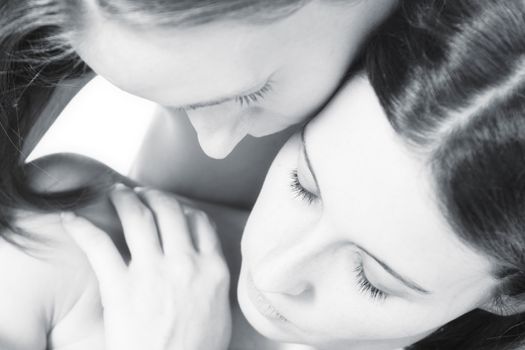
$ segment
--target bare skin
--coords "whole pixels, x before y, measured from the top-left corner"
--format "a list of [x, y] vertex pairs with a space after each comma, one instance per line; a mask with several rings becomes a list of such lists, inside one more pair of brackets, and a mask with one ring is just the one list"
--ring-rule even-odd
[[[175, 111], [159, 108], [135, 162], [130, 176], [139, 182], [168, 191], [211, 202], [222, 203], [241, 208], [250, 208], [255, 201], [259, 192], [269, 167], [276, 154], [297, 127], [293, 127], [275, 134], [260, 138], [246, 137], [232, 152], [228, 157], [220, 160], [209, 158], [200, 147], [193, 128], [185, 116]], [[150, 171], [152, 165], [163, 168], [161, 172], [154, 172]]]
[[329, 101], [356, 57], [367, 37], [396, 7], [397, 1], [318, 1], [307, 2], [291, 15], [274, 22], [257, 25], [240, 21], [215, 21], [197, 26], [165, 28], [124, 26], [92, 4], [87, 12], [84, 25], [71, 44], [83, 60], [96, 72], [123, 90], [157, 103], [162, 107], [144, 142], [144, 146], [136, 162], [132, 177], [141, 183], [206, 201], [217, 202], [246, 208], [252, 205], [271, 161], [291, 132], [285, 129], [293, 129], [313, 116]]
[[[64, 230], [58, 213], [45, 214], [21, 212], [18, 224], [39, 238], [47, 240], [42, 242], [19, 239], [20, 243], [35, 250], [35, 256], [30, 255], [4, 240], [0, 241], [0, 246], [4, 288], [0, 288], [0, 304], [4, 311], [0, 325], [0, 347], [16, 350], [60, 349], [65, 350], [103, 349], [105, 340], [102, 319], [102, 311], [97, 279], [86, 257]], [[75, 187], [93, 176], [109, 186], [116, 182], [134, 184], [103, 165], [86, 158], [70, 155], [43, 158], [38, 162], [39, 170], [34, 172], [33, 185], [41, 191], [56, 191]], [[227, 207], [191, 201], [181, 198], [185, 202], [206, 211], [217, 225], [222, 247], [231, 275], [231, 285], [235, 285], [240, 267], [240, 238], [248, 213]], [[106, 195], [90, 205], [79, 209], [77, 215], [87, 218], [108, 233], [123, 256], [129, 259], [129, 253], [126, 247], [119, 219]], [[255, 349], [277, 349], [279, 345], [267, 341], [249, 326], [236, 304], [235, 289], [231, 289], [231, 299], [233, 314], [234, 330], [230, 349], [245, 349], [247, 343]], [[35, 298], [34, 290], [39, 290], [39, 298]]]

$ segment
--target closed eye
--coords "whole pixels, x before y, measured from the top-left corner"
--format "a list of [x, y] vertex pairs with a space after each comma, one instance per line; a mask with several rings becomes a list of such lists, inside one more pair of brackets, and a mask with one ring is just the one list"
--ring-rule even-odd
[[241, 95], [227, 98], [216, 101], [189, 105], [179, 107], [179, 109], [186, 111], [192, 111], [204, 108], [211, 107], [223, 104], [229, 102], [234, 101], [239, 104], [241, 108], [251, 105], [260, 101], [265, 98], [268, 93], [272, 90], [272, 81], [268, 80], [262, 88], [255, 92], [244, 95]]
[[235, 97], [235, 101], [239, 103], [241, 107], [248, 106], [255, 103], [260, 102], [272, 89], [272, 82], [268, 81], [261, 89], [253, 93], [247, 95]]
[[311, 204], [319, 200], [319, 197], [315, 194], [307, 190], [300, 182], [297, 169], [294, 169], [291, 174], [291, 181], [290, 186], [293, 192], [297, 198], [304, 200], [307, 204]]
[[388, 294], [376, 287], [370, 282], [366, 276], [362, 262], [357, 265], [354, 271], [356, 274], [359, 291], [367, 295], [374, 300], [383, 301], [388, 297]]

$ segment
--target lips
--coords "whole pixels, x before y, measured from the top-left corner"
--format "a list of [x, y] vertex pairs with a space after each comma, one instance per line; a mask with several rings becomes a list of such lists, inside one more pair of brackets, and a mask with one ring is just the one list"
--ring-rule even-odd
[[277, 310], [263, 294], [258, 290], [253, 281], [251, 275], [247, 275], [247, 286], [248, 296], [254, 305], [260, 313], [264, 316], [269, 319], [288, 323], [289, 321], [280, 313]]

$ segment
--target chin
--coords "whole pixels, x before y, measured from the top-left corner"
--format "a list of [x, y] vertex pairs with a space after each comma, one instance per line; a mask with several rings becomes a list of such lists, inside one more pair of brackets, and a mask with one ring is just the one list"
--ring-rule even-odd
[[263, 315], [250, 296], [250, 292], [249, 279], [246, 264], [243, 262], [237, 288], [237, 297], [238, 303], [243, 314], [246, 319], [255, 330], [263, 336], [277, 343], [288, 343], [301, 344], [319, 349], [342, 350], [396, 350], [414, 343], [428, 335], [431, 331], [419, 336], [396, 339], [357, 339], [353, 340], [349, 339], [315, 339], [313, 334], [303, 333], [292, 323], [285, 323], [273, 319]]

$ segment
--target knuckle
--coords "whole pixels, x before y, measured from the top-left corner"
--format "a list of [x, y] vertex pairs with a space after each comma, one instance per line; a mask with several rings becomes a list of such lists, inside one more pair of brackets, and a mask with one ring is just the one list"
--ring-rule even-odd
[[229, 274], [215, 274], [217, 275], [212, 275], [210, 282], [215, 288], [225, 288], [229, 287], [231, 281], [230, 276]]
[[195, 258], [194, 254], [189, 253], [185, 252], [180, 252], [176, 262], [175, 261], [176, 267], [176, 269], [180, 272], [186, 274], [184, 273], [193, 274], [197, 269], [197, 262]]
[[93, 248], [102, 250], [108, 248], [112, 242], [110, 238], [107, 235], [103, 234], [96, 234], [91, 237], [91, 244]]
[[203, 253], [207, 255], [208, 255], [213, 258], [215, 259], [213, 260], [219, 261], [223, 258], [223, 254], [222, 247], [218, 239], [214, 238], [208, 238], [207, 247], [207, 251]]
[[215, 272], [218, 277], [223, 277], [221, 278], [229, 279], [230, 277], [230, 271], [228, 267], [225, 263], [221, 262], [222, 263], [215, 264], [216, 268]]
[[141, 206], [137, 206], [136, 211], [137, 209], [137, 213], [142, 220], [151, 221], [155, 220], [154, 219], [154, 217], [152, 211], [147, 207], [143, 205], [139, 205]]
[[230, 271], [227, 265], [224, 260], [220, 259], [210, 259], [207, 265], [208, 265], [207, 269], [214, 282], [219, 282], [229, 281], [230, 277]]

